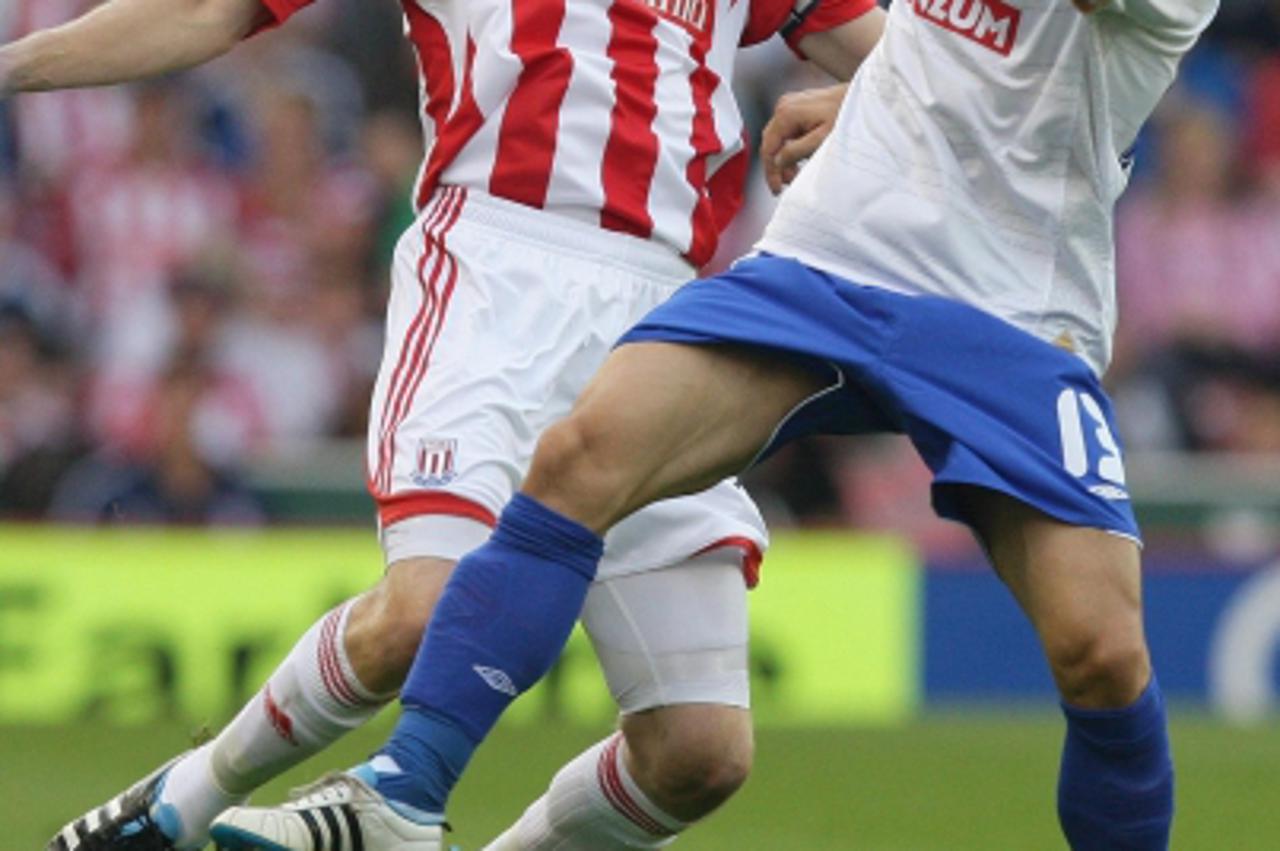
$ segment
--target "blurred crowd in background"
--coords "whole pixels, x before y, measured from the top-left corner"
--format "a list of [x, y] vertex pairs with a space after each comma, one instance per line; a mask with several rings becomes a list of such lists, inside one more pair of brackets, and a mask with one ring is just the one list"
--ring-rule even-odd
[[[335, 440], [360, 441], [380, 347], [391, 248], [412, 219], [411, 192], [421, 156], [416, 73], [394, 0], [324, 0], [284, 28], [249, 40], [230, 56], [194, 73], [126, 88], [25, 96], [0, 105], [0, 517], [100, 521], [256, 523], [271, 519], [250, 482], [260, 458], [306, 455]], [[1120, 327], [1109, 385], [1115, 393], [1128, 450], [1280, 454], [1280, 1], [1230, 0], [1140, 141], [1133, 184], [1118, 214]], [[815, 441], [797, 445], [755, 476], [757, 492], [776, 521], [894, 528], [941, 547], [957, 532], [927, 520], [927, 473], [900, 441]], [[823, 82], [775, 43], [743, 54], [738, 88], [745, 112], [758, 129], [782, 90]], [[0, 8], [0, 36], [7, 39], [75, 17], [95, 0], [11, 0]], [[748, 250], [773, 203], [757, 175], [717, 263]]]

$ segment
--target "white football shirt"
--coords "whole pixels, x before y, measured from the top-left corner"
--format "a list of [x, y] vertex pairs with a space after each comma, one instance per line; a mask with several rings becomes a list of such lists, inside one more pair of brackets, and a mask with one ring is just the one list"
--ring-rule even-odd
[[1075, 350], [1100, 374], [1108, 364], [1115, 321], [1113, 205], [1127, 183], [1127, 155], [1141, 126], [1175, 77], [1178, 62], [1213, 17], [1218, 0], [1114, 0], [1092, 15], [1081, 14], [1069, 0], [895, 0], [884, 39], [854, 79], [832, 135], [786, 193], [759, 247], [861, 283], [908, 293], [950, 297], [985, 310], [1041, 338]]

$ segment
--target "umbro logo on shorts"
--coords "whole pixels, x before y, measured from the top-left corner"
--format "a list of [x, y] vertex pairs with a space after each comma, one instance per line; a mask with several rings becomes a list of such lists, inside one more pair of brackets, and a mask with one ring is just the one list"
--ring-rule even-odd
[[1092, 485], [1087, 489], [1094, 495], [1110, 501], [1125, 501], [1130, 499], [1128, 492], [1123, 488], [1113, 485], [1104, 485]]
[[918, 15], [931, 23], [958, 34], [986, 48], [1005, 56], [1010, 54], [1016, 41], [1021, 14], [1020, 10], [1001, 0], [909, 0]]

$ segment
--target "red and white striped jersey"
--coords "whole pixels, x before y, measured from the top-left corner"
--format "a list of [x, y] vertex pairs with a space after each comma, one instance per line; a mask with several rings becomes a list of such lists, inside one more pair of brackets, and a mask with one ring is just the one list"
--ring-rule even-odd
[[[719, 233], [739, 207], [748, 158], [743, 123], [730, 87], [737, 47], [772, 37], [790, 17], [795, 0], [403, 0], [407, 31], [419, 58], [427, 151], [417, 197], [421, 207], [440, 183], [472, 188], [512, 201], [669, 245], [699, 267], [711, 258]], [[838, 26], [874, 8], [874, 0], [819, 0], [819, 5], [787, 36], [794, 46], [804, 35]], [[315, 0], [261, 0], [279, 22]]]

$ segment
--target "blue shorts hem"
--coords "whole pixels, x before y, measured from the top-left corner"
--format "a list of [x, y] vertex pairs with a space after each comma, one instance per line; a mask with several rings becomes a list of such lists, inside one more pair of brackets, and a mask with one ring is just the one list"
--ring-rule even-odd
[[997, 479], [989, 479], [957, 477], [935, 477], [931, 489], [931, 500], [934, 511], [941, 518], [965, 525], [977, 531], [976, 523], [966, 513], [958, 491], [965, 488], [977, 488], [1002, 494], [1040, 512], [1050, 518], [1073, 527], [1095, 529], [1129, 539], [1141, 548], [1144, 544], [1140, 531], [1136, 525], [1126, 523], [1117, 519], [1109, 521], [1096, 513], [1085, 514], [1030, 498], [1014, 486]]
[[905, 432], [934, 473], [935, 508], [941, 516], [969, 523], [947, 491], [966, 484], [998, 491], [1069, 525], [1102, 529], [1141, 540], [1125, 487], [1113, 411], [1097, 376], [1082, 359], [974, 306], [937, 296], [914, 296], [851, 282], [785, 257], [761, 256], [745, 259], [721, 275], [688, 284], [620, 339], [619, 345], [641, 342], [738, 345], [770, 351], [844, 375], [845, 387], [792, 414], [769, 449], [802, 435]]

